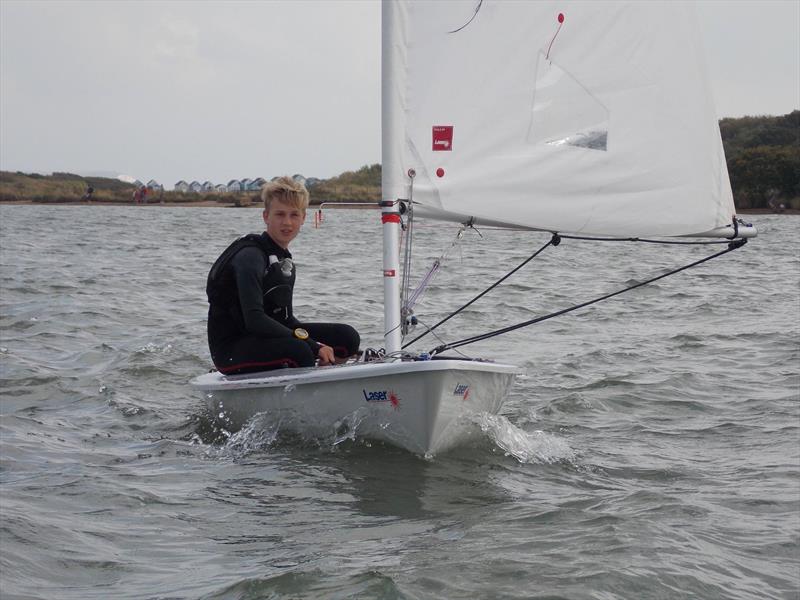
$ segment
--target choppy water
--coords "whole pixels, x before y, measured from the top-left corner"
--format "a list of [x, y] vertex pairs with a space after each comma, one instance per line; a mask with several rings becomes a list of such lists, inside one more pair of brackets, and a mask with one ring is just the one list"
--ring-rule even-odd
[[[483, 436], [475, 445], [430, 460], [359, 440], [289, 438], [260, 421], [228, 439], [209, 422], [186, 381], [207, 369], [204, 284], [209, 264], [233, 236], [258, 229], [258, 211], [198, 208], [2, 206], [0, 344], [2, 399], [0, 419], [0, 597], [5, 598], [236, 598], [732, 598], [799, 598], [800, 590], [800, 217], [754, 216], [762, 235], [740, 251], [604, 304], [466, 349], [471, 353], [514, 362], [526, 368], [500, 416], [480, 419]], [[444, 328], [441, 337], [451, 340], [544, 313], [701, 257], [710, 249], [591, 244], [564, 241]], [[297, 314], [350, 322], [360, 330], [366, 346], [380, 344], [382, 274], [376, 213], [327, 213], [323, 229], [307, 226], [293, 249], [299, 266]], [[467, 236], [417, 314], [432, 323], [540, 246], [547, 237], [487, 231]], [[453, 231], [420, 228], [415, 245], [431, 258], [449, 244]]]

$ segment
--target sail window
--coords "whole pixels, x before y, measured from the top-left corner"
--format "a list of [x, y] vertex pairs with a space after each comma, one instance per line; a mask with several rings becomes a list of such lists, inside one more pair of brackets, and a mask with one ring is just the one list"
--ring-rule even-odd
[[537, 62], [535, 84], [527, 142], [531, 144], [546, 144], [556, 146], [571, 146], [603, 151], [607, 151], [609, 115], [608, 109], [575, 78], [550, 59], [540, 52]]

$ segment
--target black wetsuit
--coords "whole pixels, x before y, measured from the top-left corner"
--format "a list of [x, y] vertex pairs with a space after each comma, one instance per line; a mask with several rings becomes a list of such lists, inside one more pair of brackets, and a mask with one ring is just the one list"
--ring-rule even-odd
[[[296, 273], [289, 251], [278, 246], [266, 232], [260, 235], [251, 234], [234, 242], [214, 263], [208, 277], [207, 292], [209, 301], [208, 330], [209, 347], [214, 364], [221, 373], [228, 374], [262, 371], [285, 367], [302, 367], [313, 366], [321, 343], [332, 347], [336, 356], [347, 357], [357, 353], [360, 341], [359, 334], [350, 325], [331, 323], [302, 323], [293, 316], [292, 296]], [[309, 340], [299, 340], [294, 335], [294, 328], [303, 328], [310, 334]]]

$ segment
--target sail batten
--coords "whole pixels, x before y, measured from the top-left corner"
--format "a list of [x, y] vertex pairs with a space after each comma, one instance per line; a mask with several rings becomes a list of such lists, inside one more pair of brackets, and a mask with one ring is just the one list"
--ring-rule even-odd
[[400, 0], [395, 35], [403, 62], [392, 89], [401, 133], [393, 141], [399, 172], [415, 171], [413, 198], [430, 212], [473, 216], [522, 228], [606, 236], [684, 236], [728, 226], [735, 212], [719, 131], [703, 63], [692, 7], [682, 3], [640, 2], [503, 2], [484, 0], [477, 11], [473, 0], [440, 2]]

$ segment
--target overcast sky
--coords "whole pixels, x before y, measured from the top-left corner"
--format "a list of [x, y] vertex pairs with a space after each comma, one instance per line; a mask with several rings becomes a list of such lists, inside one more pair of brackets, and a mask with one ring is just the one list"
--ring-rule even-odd
[[[165, 2], [0, 0], [0, 169], [31, 172], [121, 173], [162, 182], [169, 189], [178, 179], [223, 182], [236, 178], [302, 173], [308, 176], [326, 177], [380, 161], [380, 2], [373, 0], [315, 0], [224, 2], [183, 1]], [[701, 0], [698, 8], [719, 116], [784, 114], [800, 107], [800, 1]]]

